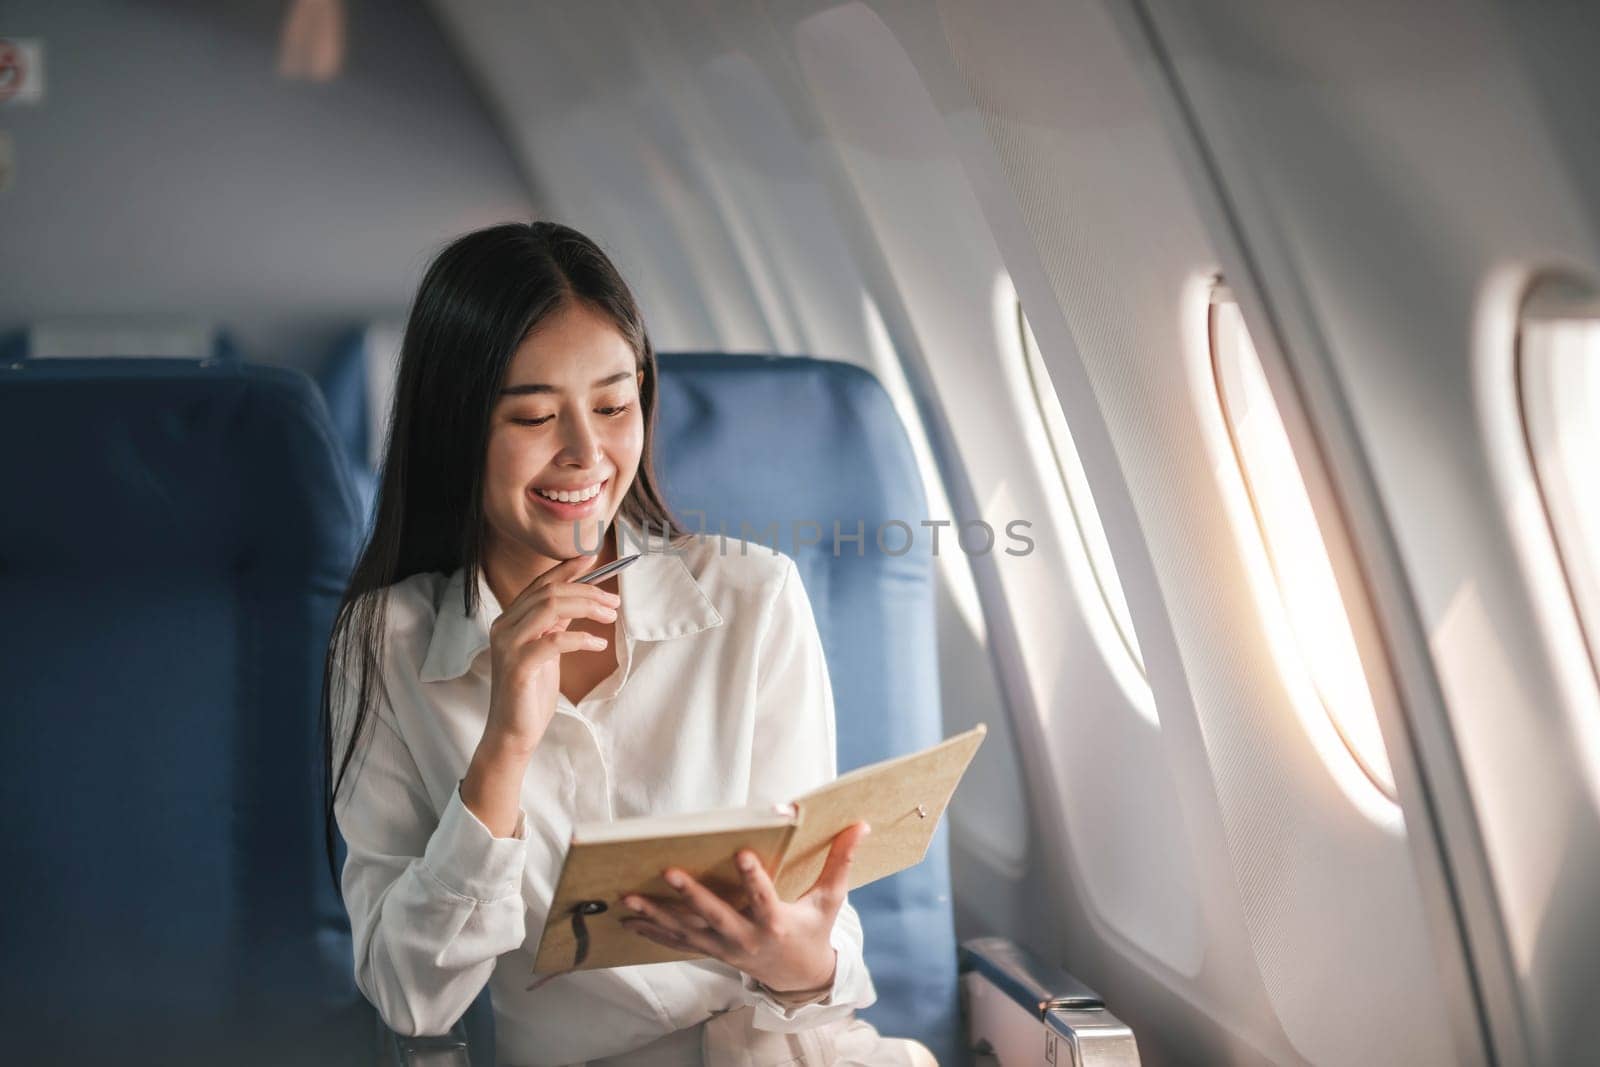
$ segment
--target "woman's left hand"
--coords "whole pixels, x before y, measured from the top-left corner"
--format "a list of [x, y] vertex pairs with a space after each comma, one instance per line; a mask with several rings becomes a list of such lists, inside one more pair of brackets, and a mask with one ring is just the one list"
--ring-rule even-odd
[[644, 918], [624, 918], [623, 925], [650, 940], [669, 947], [701, 952], [737, 968], [778, 993], [822, 988], [833, 983], [837, 952], [829, 941], [835, 918], [846, 898], [849, 869], [858, 844], [871, 830], [865, 822], [857, 822], [834, 837], [823, 869], [811, 890], [790, 904], [781, 901], [770, 878], [750, 849], [742, 850], [737, 857], [750, 902], [748, 908], [737, 910], [679, 868], [669, 868], [662, 874], [680, 895], [677, 901], [660, 901], [634, 894], [624, 898], [623, 903]]

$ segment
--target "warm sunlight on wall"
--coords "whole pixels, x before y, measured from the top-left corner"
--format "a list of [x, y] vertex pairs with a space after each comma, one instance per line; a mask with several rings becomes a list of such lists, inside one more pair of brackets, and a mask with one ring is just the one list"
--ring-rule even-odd
[[1267, 380], [1237, 304], [1219, 297], [1209, 304], [1209, 340], [1218, 397], [1248, 497], [1298, 663], [1284, 669], [1305, 671], [1337, 734], [1373, 785], [1392, 800], [1397, 797], [1392, 772], [1350, 623], [1312, 505]]
[[1524, 427], [1541, 494], [1559, 552], [1563, 571], [1584, 630], [1591, 662], [1600, 672], [1600, 292], [1575, 280], [1550, 278], [1534, 288], [1524, 305], [1520, 330], [1518, 377]]
[[[955, 524], [956, 520], [904, 370], [877, 305], [868, 294], [862, 293], [862, 309], [869, 345], [870, 367], [884, 387], [907, 430], [915, 458], [923, 478], [929, 520]], [[964, 552], [942, 551], [933, 556], [950, 595], [968, 629], [979, 644], [986, 644], [988, 632], [974, 578]]]
[[1014, 343], [1001, 345], [1003, 352], [1016, 351], [1028, 390], [1027, 402], [1039, 415], [1039, 427], [1048, 446], [1046, 461], [1059, 482], [1071, 525], [1067, 547], [1074, 590], [1085, 619], [1105, 661], [1136, 709], [1151, 723], [1158, 722], [1154, 699], [1128, 604], [1099, 513], [1061, 403], [1023, 309], [1008, 282], [996, 288], [996, 317], [1002, 333], [1010, 332]]

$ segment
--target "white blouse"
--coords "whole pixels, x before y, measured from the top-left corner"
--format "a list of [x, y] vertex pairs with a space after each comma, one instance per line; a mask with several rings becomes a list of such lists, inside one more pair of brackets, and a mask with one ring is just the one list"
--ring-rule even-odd
[[[489, 626], [502, 610], [480, 573], [480, 610], [470, 618], [462, 612], [464, 572], [417, 574], [390, 586], [383, 687], [334, 811], [348, 849], [341, 885], [352, 923], [356, 982], [393, 1030], [403, 1034], [442, 1033], [457, 1021], [485, 985], [491, 985], [499, 1061], [530, 1066], [576, 1064], [629, 1051], [723, 1011], [752, 1004], [758, 1030], [793, 1031], [836, 1020], [877, 1000], [863, 960], [860, 918], [846, 901], [830, 935], [838, 954], [834, 984], [826, 997], [807, 1004], [776, 999], [732, 966], [710, 959], [573, 972], [529, 991], [534, 956], [574, 822], [787, 801], [836, 776], [835, 720], [830, 682], [810, 604], [792, 559], [768, 548], [703, 534], [669, 550], [658, 535], [647, 540], [644, 557], [619, 574], [618, 669], [575, 706], [563, 696], [523, 779], [518, 837], [497, 839], [461, 802], [457, 788], [482, 733], [490, 695]], [[618, 528], [630, 552], [641, 538], [626, 523]]]

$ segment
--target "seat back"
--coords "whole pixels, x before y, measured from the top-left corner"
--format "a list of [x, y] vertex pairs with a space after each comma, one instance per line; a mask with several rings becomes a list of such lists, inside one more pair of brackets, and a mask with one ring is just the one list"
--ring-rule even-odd
[[[905, 533], [885, 523], [903, 522], [914, 532], [927, 512], [921, 479], [906, 432], [880, 383], [859, 366], [807, 358], [678, 353], [661, 357], [657, 462], [667, 502], [694, 529], [702, 512], [707, 530], [761, 539], [775, 522], [781, 549], [795, 558], [820, 630], [835, 696], [839, 772], [929, 746], [941, 739], [932, 565], [923, 537], [907, 552]], [[863, 922], [867, 963], [880, 997], [863, 1015], [886, 1034], [921, 1039], [945, 1065], [967, 1062], [959, 1041], [957, 963], [946, 829], [940, 827], [923, 863], [850, 893]], [[842, 537], [835, 552], [835, 523]]]
[[0, 586], [9, 622], [0, 655], [7, 694], [0, 747], [0, 869], [5, 871], [0, 930], [0, 1009], [8, 1059], [30, 1063], [370, 1063], [376, 1019], [354, 986], [347, 919], [322, 857], [317, 717], [321, 666], [332, 617], [354, 558], [361, 517], [319, 394], [298, 372], [210, 360], [87, 359], [25, 362], [0, 369]]
[[326, 400], [364, 514], [371, 520], [376, 501], [377, 479], [397, 374], [403, 323], [382, 319], [348, 331], [318, 370], [316, 380]]

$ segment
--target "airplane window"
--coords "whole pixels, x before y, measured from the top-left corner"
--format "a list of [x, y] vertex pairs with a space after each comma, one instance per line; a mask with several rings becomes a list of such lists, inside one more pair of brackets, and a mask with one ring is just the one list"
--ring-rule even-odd
[[1237, 304], [1220, 288], [1209, 304], [1209, 340], [1216, 391], [1278, 597], [1282, 620], [1293, 640], [1285, 643], [1306, 673], [1337, 734], [1369, 780], [1391, 800], [1396, 798], [1393, 776], [1350, 623], [1312, 505], [1264, 371]]
[[[1129, 607], [1113, 560], [1107, 536], [1096, 509], [1086, 475], [1072, 438], [1058, 395], [1047, 370], [1034, 335], [1019, 300], [1015, 311], [1028, 380], [1064, 488], [1077, 534], [1093, 580], [1095, 605], [1089, 607], [1108, 616], [1113, 624], [1120, 654], [1130, 661], [1149, 688], [1143, 657], [1133, 627]], [[1142, 708], [1148, 701], [1137, 701]]]
[[1596, 490], [1595, 463], [1600, 454], [1600, 291], [1573, 278], [1551, 277], [1533, 287], [1524, 303], [1520, 327], [1518, 373], [1523, 422], [1539, 489], [1552, 530], [1569, 590], [1578, 612], [1596, 669], [1600, 671], [1600, 493]]

